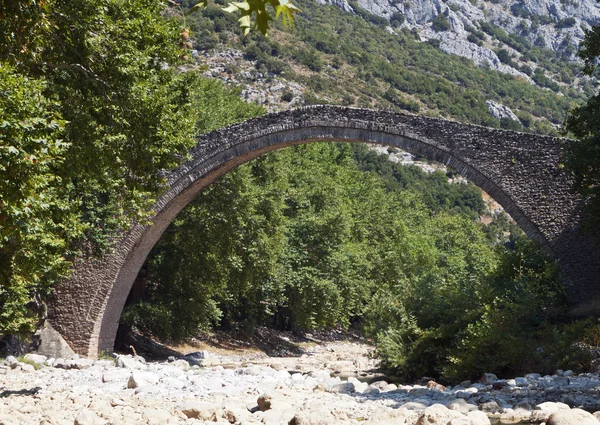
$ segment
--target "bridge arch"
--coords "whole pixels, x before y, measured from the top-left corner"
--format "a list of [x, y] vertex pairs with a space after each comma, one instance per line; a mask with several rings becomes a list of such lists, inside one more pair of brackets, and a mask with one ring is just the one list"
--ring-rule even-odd
[[232, 169], [265, 153], [292, 145], [319, 141], [366, 142], [402, 148], [450, 166], [491, 195], [516, 221], [529, 236], [540, 243], [544, 251], [559, 262], [568, 298], [576, 313], [600, 313], [600, 249], [594, 240], [579, 232], [581, 199], [570, 191], [572, 179], [560, 166], [562, 139], [495, 129], [426, 117], [379, 111], [331, 106], [312, 106], [264, 116], [200, 136], [197, 145], [190, 151], [191, 159], [167, 175], [168, 185], [154, 207], [155, 215], [150, 225], [137, 224], [115, 244], [114, 250], [101, 259], [83, 259], [76, 264], [72, 277], [59, 285], [50, 304], [48, 321], [52, 331], [44, 335], [43, 350], [50, 351], [65, 340], [74, 352], [94, 358], [101, 351], [112, 350], [121, 312], [132, 285], [147, 256], [164, 231], [177, 215], [201, 190]]

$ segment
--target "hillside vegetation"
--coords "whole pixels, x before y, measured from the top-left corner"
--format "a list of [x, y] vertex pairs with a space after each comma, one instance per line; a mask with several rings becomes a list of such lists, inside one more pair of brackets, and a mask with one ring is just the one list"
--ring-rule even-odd
[[[357, 8], [357, 15], [349, 14], [334, 6], [320, 6], [310, 0], [301, 0], [298, 4], [302, 11], [296, 20], [294, 31], [290, 33], [275, 30], [266, 38], [255, 34], [246, 39], [238, 37], [233, 17], [216, 8], [210, 8], [189, 21], [196, 38], [195, 47], [200, 50], [215, 49], [227, 45], [243, 50], [246, 58], [256, 62], [256, 69], [267, 78], [276, 77], [301, 83], [306, 89], [304, 96], [305, 103], [334, 103], [364, 107], [383, 108], [446, 117], [482, 125], [543, 133], [555, 133], [571, 108], [582, 103], [593, 91], [593, 84], [588, 80], [581, 80], [579, 85], [557, 85], [543, 73], [564, 74], [564, 80], [574, 82], [583, 67], [550, 51], [533, 46], [524, 52], [539, 64], [535, 85], [522, 78], [478, 66], [469, 60], [442, 52], [434, 42], [420, 42], [416, 33], [403, 28], [392, 34], [386, 29], [388, 21]], [[517, 114], [518, 121], [491, 117], [486, 100], [495, 101], [511, 108]]]

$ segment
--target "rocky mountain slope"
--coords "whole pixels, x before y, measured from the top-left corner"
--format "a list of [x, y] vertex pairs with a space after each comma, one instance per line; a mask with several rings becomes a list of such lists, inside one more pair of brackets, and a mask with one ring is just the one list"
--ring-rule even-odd
[[[390, 28], [393, 32], [403, 27], [416, 31], [422, 40], [438, 40], [440, 48], [445, 52], [468, 58], [481, 65], [531, 80], [530, 74], [518, 68], [526, 65], [531, 67], [532, 63], [526, 52], [533, 46], [548, 49], [572, 61], [576, 59], [576, 48], [583, 38], [585, 29], [592, 25], [600, 25], [600, 5], [592, 0], [518, 0], [490, 0], [359, 0], [355, 3], [347, 0], [318, 0], [322, 4], [331, 3], [350, 13], [355, 13], [358, 7], [390, 21]], [[499, 49], [505, 49], [512, 58], [514, 63], [504, 53], [498, 54]]]

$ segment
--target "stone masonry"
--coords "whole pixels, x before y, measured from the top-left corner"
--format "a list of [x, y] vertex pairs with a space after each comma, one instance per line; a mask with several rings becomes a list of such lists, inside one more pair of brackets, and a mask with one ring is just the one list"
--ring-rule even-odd
[[450, 166], [491, 195], [516, 221], [529, 236], [540, 243], [546, 253], [558, 261], [573, 314], [600, 314], [600, 248], [594, 240], [580, 232], [582, 200], [570, 191], [571, 178], [560, 166], [561, 146], [569, 140], [495, 129], [414, 115], [332, 106], [312, 106], [265, 116], [199, 136], [198, 143], [191, 151], [191, 160], [167, 174], [168, 184], [155, 206], [155, 216], [150, 225], [135, 224], [114, 246], [114, 250], [101, 259], [80, 259], [70, 280], [60, 283], [49, 308], [49, 321], [56, 337], [62, 336], [74, 351], [85, 356], [96, 357], [99, 352], [112, 350], [120, 315], [131, 286], [148, 254], [163, 232], [176, 216], [201, 190], [232, 169], [265, 153], [292, 145], [319, 141], [346, 142], [366, 142], [402, 148]]

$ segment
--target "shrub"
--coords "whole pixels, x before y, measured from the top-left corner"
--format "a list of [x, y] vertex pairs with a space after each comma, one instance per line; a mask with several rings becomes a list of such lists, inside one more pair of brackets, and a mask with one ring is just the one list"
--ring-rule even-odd
[[444, 13], [440, 13], [432, 22], [431, 27], [434, 31], [439, 32], [448, 31], [451, 27], [449, 22], [446, 17]]
[[294, 95], [293, 94], [290, 90], [284, 90], [284, 91], [281, 96], [281, 100], [285, 102], [289, 102], [293, 100]]

